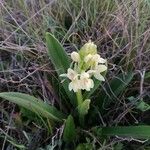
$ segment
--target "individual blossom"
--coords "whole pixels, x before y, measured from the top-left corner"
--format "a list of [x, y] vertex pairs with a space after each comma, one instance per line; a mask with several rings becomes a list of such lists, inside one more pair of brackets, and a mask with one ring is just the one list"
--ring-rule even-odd
[[93, 54], [95, 55], [88, 54], [84, 59], [85, 63], [89, 63], [92, 67], [96, 67], [100, 62], [101, 64], [106, 63], [106, 60], [102, 58], [101, 58], [99, 54]]
[[83, 90], [90, 91], [90, 89], [94, 87], [94, 83], [92, 79], [90, 79], [90, 75], [86, 72], [82, 72], [80, 76], [80, 81], [81, 89]]
[[78, 78], [77, 78], [73, 80], [69, 83], [69, 88], [70, 92], [72, 89], [75, 93], [76, 92], [81, 89], [81, 87], [80, 82]]
[[64, 74], [59, 75], [62, 77], [66, 77], [70, 79], [71, 80], [75, 80], [78, 76], [79, 74], [75, 71], [73, 69], [69, 68], [67, 71], [67, 75], [66, 73]]
[[70, 79], [71, 81], [69, 84], [69, 88], [70, 92], [72, 89], [75, 93], [76, 92], [80, 89], [81, 89], [81, 86], [80, 86], [78, 77], [79, 75], [77, 72], [70, 68], [67, 70], [67, 74], [63, 74], [59, 75], [62, 77], [66, 77]]
[[94, 70], [93, 73], [94, 77], [99, 80], [101, 81], [105, 81], [104, 77], [100, 74], [108, 69], [107, 68], [105, 65], [97, 65]]
[[93, 54], [92, 61], [95, 61], [96, 64], [100, 63], [104, 64], [102, 63], [106, 63], [106, 60], [101, 57], [100, 56], [99, 54], [95, 54], [94, 56]]
[[71, 55], [71, 59], [75, 62], [79, 62], [80, 60], [80, 55], [76, 52], [72, 52]]

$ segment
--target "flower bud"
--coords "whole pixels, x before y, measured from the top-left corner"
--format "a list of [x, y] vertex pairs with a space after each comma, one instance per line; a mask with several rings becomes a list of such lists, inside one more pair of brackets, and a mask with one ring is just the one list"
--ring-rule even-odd
[[80, 55], [76, 52], [72, 52], [71, 55], [71, 59], [75, 62], [79, 62], [80, 58]]
[[91, 41], [92, 40], [88, 40], [90, 41], [85, 44], [83, 46], [80, 50], [80, 52], [79, 52], [81, 57], [84, 57], [88, 55], [88, 54], [92, 54], [93, 55], [97, 53], [97, 46], [92, 42]]

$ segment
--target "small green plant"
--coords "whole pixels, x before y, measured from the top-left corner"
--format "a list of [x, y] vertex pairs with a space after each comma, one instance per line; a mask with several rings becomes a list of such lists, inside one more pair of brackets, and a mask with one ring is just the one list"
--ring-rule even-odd
[[[121, 93], [133, 77], [132, 70], [126, 74], [120, 74], [118, 78], [113, 79], [110, 83], [111, 89], [114, 91], [110, 91], [110, 87], [106, 87], [108, 94], [103, 91], [102, 90], [100, 96], [102, 100], [93, 99], [92, 95], [98, 88], [103, 81], [105, 81], [105, 75], [108, 69], [107, 64], [107, 60], [102, 58], [97, 52], [97, 47], [94, 43], [90, 41], [83, 45], [79, 51], [71, 53], [71, 60], [65, 51], [63, 47], [54, 36], [49, 33], [46, 33], [46, 41], [48, 49], [48, 54], [54, 66], [58, 76], [60, 84], [63, 88], [62, 93], [66, 97], [61, 97], [63, 101], [63, 107], [70, 106], [69, 110], [65, 112], [60, 111], [54, 106], [45, 103], [41, 100], [29, 95], [21, 93], [13, 92], [6, 92], [0, 93], [0, 97], [14, 103], [31, 111], [43, 118], [49, 119], [52, 122], [57, 122], [61, 125], [64, 124], [63, 136], [62, 137], [65, 147], [71, 146], [73, 150], [74, 149], [92, 149], [91, 139], [88, 139], [89, 135], [93, 135], [102, 141], [102, 144], [110, 136], [118, 136], [131, 138], [150, 139], [150, 126], [146, 125], [130, 126], [120, 126], [110, 127], [99, 125], [96, 121], [97, 119], [95, 115], [97, 109], [104, 114], [103, 105], [109, 105], [110, 101], [115, 99], [115, 97]], [[70, 143], [76, 143], [71, 145]], [[111, 93], [115, 93], [115, 96], [113, 94]]]

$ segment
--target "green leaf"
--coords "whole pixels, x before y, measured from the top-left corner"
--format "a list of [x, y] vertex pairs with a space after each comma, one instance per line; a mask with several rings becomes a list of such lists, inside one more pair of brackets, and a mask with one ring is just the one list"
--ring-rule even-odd
[[84, 144], [79, 144], [75, 150], [92, 150], [93, 148], [93, 147], [92, 143], [82, 143]]
[[144, 78], [145, 79], [146, 79], [150, 78], [150, 71], [148, 72], [146, 72]]
[[122, 91], [123, 93], [123, 91], [127, 86], [129, 84], [133, 77], [133, 72], [129, 72], [127, 73], [123, 74], [125, 73], [123, 73], [119, 75], [117, 76], [119, 77], [114, 78], [111, 82], [110, 87], [111, 85], [111, 89], [116, 96], [118, 96]]
[[109, 136], [118, 136], [131, 138], [146, 139], [150, 139], [150, 126], [142, 125], [138, 125], [140, 126], [126, 126], [126, 127], [124, 126], [120, 127], [122, 126], [114, 127], [106, 127], [102, 128], [102, 135]]
[[107, 90], [102, 90], [97, 100], [97, 104], [100, 108], [101, 110], [103, 105], [106, 107], [114, 100], [115, 100], [118, 95], [122, 93], [131, 81], [133, 77], [133, 73], [131, 72], [129, 72], [125, 74], [123, 73], [120, 74], [116, 77], [115, 77], [111, 80], [109, 85], [106, 85], [105, 89]]
[[144, 112], [145, 111], [146, 111], [150, 110], [150, 105], [143, 101], [143, 100], [139, 100], [141, 101], [137, 104], [136, 108]]
[[70, 142], [74, 140], [76, 135], [76, 131], [73, 117], [70, 115], [69, 115], [65, 123], [64, 133], [63, 134], [63, 138], [65, 142]]
[[84, 126], [84, 116], [89, 113], [88, 112], [88, 111], [90, 107], [90, 104], [91, 100], [89, 99], [84, 100], [79, 106], [78, 104], [79, 121], [81, 126]]
[[[63, 47], [59, 42], [52, 34], [48, 33], [46, 33], [46, 41], [48, 49], [48, 54], [55, 68], [58, 75], [66, 73], [68, 68], [69, 68], [71, 63], [68, 56]], [[68, 85], [70, 80], [66, 79], [65, 80], [62, 84], [72, 104], [75, 106], [75, 97], [73, 92], [69, 91]], [[58, 77], [60, 78], [61, 81], [62, 79], [62, 77]]]
[[18, 104], [18, 105], [23, 107], [35, 113], [37, 113], [37, 114], [50, 119], [57, 121], [63, 121], [61, 120], [65, 118], [65, 116], [53, 106], [51, 106], [36, 98], [27, 94], [15, 92], [2, 92], [4, 93], [0, 93], [0, 97], [10, 101], [11, 102]]
[[87, 114], [90, 107], [90, 104], [91, 100], [89, 99], [87, 99], [83, 101], [83, 103], [78, 106], [78, 108], [79, 114], [83, 116]]
[[70, 67], [70, 63], [71, 63], [67, 54], [62, 46], [59, 42], [52, 34], [48, 33], [46, 33], [46, 40], [48, 49], [48, 53], [51, 60], [58, 74], [59, 75], [66, 72], [69, 67]]
[[150, 105], [143, 101], [143, 99], [141, 99], [137, 100], [135, 97], [131, 96], [132, 97], [128, 97], [128, 99], [132, 104], [136, 106], [136, 108], [144, 112], [145, 111], [146, 111], [150, 110]]
[[122, 143], [118, 143], [114, 145], [113, 149], [116, 150], [123, 150], [123, 144]]

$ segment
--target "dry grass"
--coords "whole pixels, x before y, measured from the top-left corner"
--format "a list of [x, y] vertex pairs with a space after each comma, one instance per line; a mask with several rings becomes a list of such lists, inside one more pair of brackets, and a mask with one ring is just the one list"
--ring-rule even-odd
[[[77, 49], [88, 40], [91, 39], [97, 44], [101, 55], [108, 58], [109, 71], [107, 76], [108, 86], [110, 80], [116, 77], [119, 73], [131, 70], [135, 73], [135, 78], [123, 94], [116, 99], [118, 100], [107, 114], [100, 119], [109, 125], [124, 124], [146, 123], [150, 124], [149, 119], [149, 113], [133, 112], [129, 102], [126, 101], [128, 96], [134, 96], [140, 99], [142, 98], [149, 103], [150, 93], [150, 85], [149, 78], [145, 79], [144, 75], [150, 72], [150, 23], [149, 19], [150, 15], [150, 2], [147, 0], [129, 0], [125, 1], [121, 0], [88, 0], [90, 1], [82, 0], [83, 1], [75, 0], [25, 0], [14, 1], [12, 0], [1, 0], [0, 3], [0, 83], [0, 91], [16, 91], [23, 92], [34, 95], [43, 99], [49, 103], [58, 104], [59, 94], [55, 92], [53, 85], [51, 85], [46, 76], [55, 77], [54, 71], [48, 58], [45, 43], [45, 32], [48, 31], [54, 34], [64, 46], [67, 52]], [[13, 104], [0, 101], [0, 146], [2, 150], [7, 149], [13, 149], [15, 143], [20, 143], [19, 146], [24, 145], [28, 146], [30, 150], [50, 143], [56, 144], [61, 134], [61, 128], [57, 130], [52, 138], [46, 134], [45, 129], [32, 122], [27, 120], [23, 122], [24, 126], [23, 128], [18, 125], [22, 124], [18, 108]], [[143, 147], [137, 140], [135, 143], [129, 144], [131, 142], [123, 142], [128, 149], [133, 149], [137, 147], [137, 145]], [[118, 139], [112, 139], [109, 143], [102, 145], [103, 149], [113, 149], [113, 143], [117, 143]], [[124, 139], [119, 139], [119, 141], [127, 141]], [[10, 144], [9, 140], [14, 142]]]

